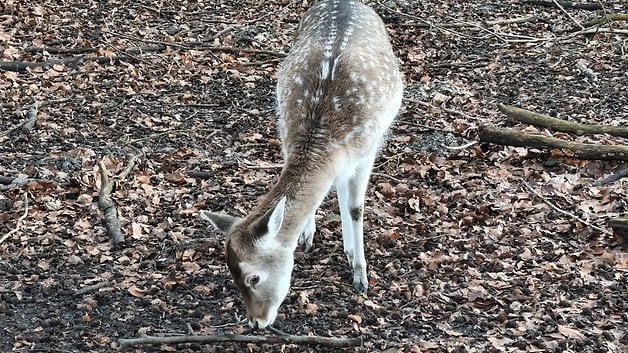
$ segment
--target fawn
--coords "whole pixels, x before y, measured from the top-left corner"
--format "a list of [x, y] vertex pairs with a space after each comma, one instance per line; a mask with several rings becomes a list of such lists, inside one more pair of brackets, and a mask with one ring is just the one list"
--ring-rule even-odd
[[293, 46], [278, 72], [277, 94], [278, 129], [281, 137], [284, 160], [282, 171], [276, 183], [254, 209], [244, 219], [201, 210], [200, 216], [226, 235], [226, 256], [228, 268], [243, 297], [250, 327], [264, 328], [274, 322], [278, 309], [289, 290], [295, 250], [299, 244], [304, 244], [306, 251], [311, 248], [315, 229], [315, 212], [332, 186], [336, 188], [341, 217], [344, 251], [353, 270], [353, 286], [358, 293], [367, 292], [368, 284], [363, 235], [364, 198], [370, 173], [380, 145], [400, 107], [403, 89], [402, 76], [382, 20], [370, 7], [354, 0], [321, 0], [306, 12], [299, 25]]

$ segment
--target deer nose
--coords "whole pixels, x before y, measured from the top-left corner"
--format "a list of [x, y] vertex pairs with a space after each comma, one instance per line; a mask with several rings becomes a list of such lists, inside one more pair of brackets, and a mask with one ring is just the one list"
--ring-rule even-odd
[[262, 329], [266, 328], [269, 324], [267, 320], [261, 319], [257, 318], [259, 319], [250, 319], [249, 321], [249, 325], [251, 328], [258, 329]]

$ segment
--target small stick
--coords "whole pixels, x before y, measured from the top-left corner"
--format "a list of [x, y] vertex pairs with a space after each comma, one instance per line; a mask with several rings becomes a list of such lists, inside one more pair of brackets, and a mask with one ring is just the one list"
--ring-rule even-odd
[[75, 293], [77, 296], [85, 294], [91, 292], [96, 291], [103, 287], [104, 287], [109, 283], [105, 281], [104, 281], [78, 289]]
[[204, 344], [208, 343], [223, 342], [258, 343], [259, 344], [288, 344], [311, 345], [318, 345], [335, 348], [361, 346], [363, 341], [360, 337], [354, 338], [333, 338], [317, 336], [306, 336], [290, 335], [264, 336], [240, 335], [224, 333], [226, 334], [210, 335], [186, 336], [166, 336], [162, 337], [150, 336], [145, 336], [140, 338], [126, 339], [123, 338], [118, 340], [120, 351], [132, 346], [148, 345], [195, 343]]
[[560, 2], [556, 0], [552, 0], [555, 5], [571, 19], [580, 29], [583, 29], [586, 28], [581, 25], [571, 14], [566, 11], [560, 3]]
[[14, 229], [5, 234], [1, 239], [0, 237], [0, 244], [1, 244], [20, 229], [22, 221], [27, 217], [28, 213], [28, 195], [26, 191], [24, 193], [24, 212], [22, 216], [16, 221], [16, 225]]
[[546, 198], [537, 191], [532, 188], [528, 183], [522, 180], [522, 182], [526, 187], [530, 191], [539, 198], [551, 208], [556, 211], [560, 213], [570, 217], [588, 226], [589, 227], [607, 235], [613, 235], [610, 231], [599, 227], [591, 223], [586, 221], [579, 217], [574, 214], [564, 210], [556, 206], [552, 203]]
[[455, 150], [463, 150], [467, 148], [477, 144], [479, 142], [477, 141], [473, 141], [461, 146], [453, 146], [443, 145], [446, 149]]
[[624, 177], [628, 177], [628, 168], [624, 168], [624, 169], [620, 171], [593, 183], [592, 186], [601, 186], [618, 180]]

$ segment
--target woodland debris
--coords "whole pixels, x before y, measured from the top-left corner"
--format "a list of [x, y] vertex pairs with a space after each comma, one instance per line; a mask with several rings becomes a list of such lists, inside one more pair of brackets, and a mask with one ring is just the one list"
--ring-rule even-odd
[[118, 215], [117, 209], [111, 197], [114, 187], [116, 179], [122, 181], [128, 176], [135, 166], [136, 160], [142, 155], [139, 153], [130, 157], [124, 170], [114, 178], [110, 177], [103, 160], [97, 161], [101, 179], [101, 183], [98, 203], [99, 207], [103, 212], [105, 217], [105, 225], [108, 234], [111, 238], [112, 243], [114, 247], [125, 242], [124, 235], [122, 234], [121, 225]]
[[616, 173], [610, 175], [593, 183], [592, 185], [595, 186], [600, 186], [608, 184], [628, 176], [628, 168], [624, 168]]
[[615, 233], [621, 236], [625, 239], [628, 240], [628, 217], [617, 217], [619, 218], [614, 218], [609, 220], [608, 225], [612, 228]]
[[245, 343], [268, 344], [286, 344], [309, 345], [317, 345], [336, 348], [362, 346], [362, 340], [360, 337], [354, 338], [335, 338], [316, 336], [282, 335], [268, 336], [239, 335], [226, 333], [215, 335], [202, 335], [166, 336], [162, 337], [150, 336], [145, 336], [140, 338], [128, 339], [119, 339], [118, 342], [120, 346], [119, 349], [122, 350], [132, 346], [149, 345], [195, 343], [202, 344], [220, 342], [234, 342]]
[[578, 143], [547, 136], [537, 133], [529, 133], [507, 128], [501, 128], [490, 126], [480, 125], [478, 135], [481, 142], [487, 142], [502, 145], [520, 147], [529, 147], [543, 149], [551, 149], [554, 156], [573, 158], [585, 160], [613, 160], [628, 161], [628, 146], [622, 145], [602, 145]]
[[611, 14], [606, 14], [603, 16], [589, 21], [582, 24], [582, 26], [586, 28], [604, 24], [614, 21], [628, 21], [628, 13], [609, 13]]
[[28, 193], [24, 191], [24, 212], [22, 216], [16, 221], [16, 224], [14, 229], [10, 231], [0, 238], [0, 244], [1, 244], [7, 239], [10, 237], [20, 229], [22, 222], [28, 215], [28, 208], [29, 210], [28, 201]]
[[556, 211], [569, 217], [591, 228], [604, 234], [610, 235], [609, 231], [584, 220], [576, 215], [570, 212], [564, 210], [555, 205], [551, 202], [545, 197], [526, 182], [522, 181], [523, 185], [531, 192], [540, 199], [551, 208]]
[[540, 0], [529, 0], [525, 2], [536, 5], [547, 7], [557, 7], [561, 6], [564, 8], [577, 9], [594, 11], [597, 10], [604, 10], [602, 3], [592, 2], [588, 3], [584, 2], [562, 1]]
[[586, 134], [606, 134], [628, 138], [628, 127], [622, 126], [594, 125], [568, 121], [552, 117], [547, 115], [534, 112], [513, 106], [498, 104], [499, 110], [511, 118], [520, 122], [536, 126], [548, 128], [558, 131], [577, 134], [579, 135]]

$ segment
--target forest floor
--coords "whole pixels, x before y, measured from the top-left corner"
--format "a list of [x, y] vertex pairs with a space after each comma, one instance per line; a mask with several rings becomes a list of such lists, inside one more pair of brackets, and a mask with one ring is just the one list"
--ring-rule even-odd
[[[318, 211], [314, 249], [308, 253], [297, 251], [292, 286], [275, 326], [288, 334], [363, 338], [363, 346], [343, 349], [318, 346], [232, 343], [139, 347], [130, 351], [226, 352], [628, 352], [628, 252], [625, 239], [611, 231], [606, 221], [628, 212], [627, 178], [597, 186], [593, 183], [627, 167], [619, 161], [580, 161], [553, 151], [468, 142], [476, 141], [479, 124], [508, 127], [579, 142], [612, 145], [626, 144], [628, 140], [608, 135], [575, 136], [516, 123], [499, 112], [496, 104], [510, 104], [571, 121], [626, 126], [628, 121], [628, 22], [617, 21], [580, 28], [590, 20], [626, 10], [624, 0], [590, 2], [603, 9], [556, 8], [551, 1], [368, 1], [386, 22], [406, 80], [403, 106], [373, 171], [364, 213], [370, 287], [366, 297], [354, 293], [342, 245], [337, 204], [333, 191]], [[275, 73], [290, 45], [298, 20], [312, 1], [66, 1], [4, 0], [0, 5], [0, 201], [0, 352], [109, 352], [118, 347], [117, 339], [153, 335], [241, 333], [263, 335], [269, 332], [254, 332], [244, 323], [245, 310], [224, 262], [223, 237], [197, 218], [201, 208], [243, 216], [279, 175], [281, 156], [274, 115]], [[112, 194], [126, 241], [113, 248], [98, 202], [101, 183], [99, 160], [112, 175], [122, 172], [136, 153], [140, 155], [127, 177], [117, 180]], [[34, 126], [26, 126], [30, 111]]]

